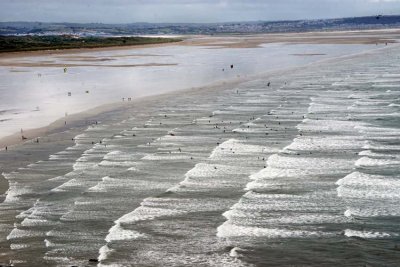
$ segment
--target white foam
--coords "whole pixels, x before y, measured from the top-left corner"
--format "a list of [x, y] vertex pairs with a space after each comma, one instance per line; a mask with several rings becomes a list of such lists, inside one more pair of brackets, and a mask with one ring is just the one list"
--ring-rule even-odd
[[50, 191], [55, 192], [64, 192], [69, 188], [74, 187], [78, 187], [82, 186], [83, 182], [78, 180], [74, 178], [70, 180], [57, 187], [50, 190]]
[[229, 139], [218, 146], [214, 149], [209, 158], [215, 160], [221, 160], [226, 159], [227, 154], [228, 155], [232, 155], [234, 153], [237, 155], [255, 155], [263, 153], [275, 153], [279, 151], [278, 149], [274, 149], [256, 145], [252, 145], [246, 144], [238, 140], [234, 139]]
[[344, 213], [344, 216], [349, 217], [353, 216], [352, 215], [352, 214], [351, 210], [347, 209]]
[[121, 180], [119, 179], [112, 178], [108, 176], [104, 177], [103, 177], [101, 182], [100, 182], [94, 186], [89, 188], [87, 191], [92, 192], [106, 192], [107, 190], [107, 185], [109, 184], [113, 185], [112, 184], [121, 182]]
[[83, 158], [82, 157], [76, 161], [73, 165], [73, 169], [76, 171], [80, 171], [92, 168], [96, 166], [97, 164], [93, 162], [88, 162]]
[[219, 188], [224, 187], [236, 187], [238, 182], [241, 183], [241, 181], [237, 181], [233, 178], [241, 173], [246, 173], [247, 168], [239, 165], [235, 166], [231, 165], [214, 164], [202, 163], [197, 163], [195, 167], [188, 171], [185, 175], [185, 179], [177, 185], [172, 187], [167, 190], [167, 192], [190, 191], [197, 191], [207, 189]]
[[123, 229], [120, 223], [116, 223], [109, 231], [108, 235], [106, 236], [105, 241], [108, 242], [126, 240], [135, 240], [140, 238], [144, 238], [147, 236], [145, 235], [133, 230], [129, 230]]
[[103, 160], [97, 165], [105, 167], [131, 167], [135, 165], [137, 163], [134, 161], [117, 161]]
[[[14, 243], [10, 244], [11, 251], [12, 250], [18, 250], [25, 249], [30, 247], [30, 245], [28, 244], [22, 243], [24, 244], [17, 244]], [[16, 263], [18, 263], [17, 261]]]
[[114, 161], [130, 161], [135, 160], [136, 154], [134, 153], [128, 153], [117, 150], [113, 151], [112, 151], [106, 154], [103, 159], [105, 160]]
[[298, 129], [302, 131], [309, 131], [320, 132], [318, 131], [327, 132], [348, 132], [353, 133], [358, 131], [354, 128], [357, 126], [364, 125], [363, 123], [353, 121], [335, 120], [320, 120], [304, 119], [302, 123], [297, 126]]
[[128, 230], [124, 230], [120, 225], [132, 225], [140, 221], [153, 220], [160, 217], [178, 215], [186, 212], [187, 211], [165, 208], [160, 208], [156, 206], [159, 201], [159, 199], [148, 198], [143, 201], [140, 206], [133, 211], [129, 213], [124, 215], [114, 222], [115, 224], [110, 230], [105, 240], [108, 242], [115, 240], [130, 239], [135, 239], [144, 237], [146, 236], [135, 231]]
[[324, 169], [325, 171], [334, 172], [335, 170], [340, 171], [340, 169], [349, 168], [353, 168], [353, 162], [346, 159], [323, 158], [321, 157], [305, 157], [293, 155], [294, 156], [286, 156], [275, 154], [268, 158], [267, 162], [268, 166], [275, 168], [287, 169], [308, 170], [319, 170]]
[[141, 159], [144, 160], [155, 161], [166, 160], [186, 160], [190, 158], [190, 157], [188, 154], [175, 152], [174, 153], [170, 153], [164, 152], [166, 153], [160, 153], [147, 155]]
[[312, 214], [314, 213], [304, 214], [296, 213], [292, 215], [286, 214], [280, 214], [265, 218], [261, 210], [259, 212], [252, 210], [244, 210], [235, 208], [237, 209], [232, 209], [224, 213], [223, 216], [229, 220], [240, 221], [246, 222], [250, 220], [258, 221], [256, 219], [261, 219], [264, 225], [276, 225], [285, 224], [298, 225], [315, 224], [338, 223], [342, 223], [350, 221], [348, 218], [344, 218], [340, 215], [333, 215], [321, 213], [322, 214]]
[[31, 214], [28, 218], [25, 218], [21, 223], [22, 226], [27, 227], [42, 226], [46, 225], [47, 226], [53, 226], [58, 224], [57, 222], [51, 221], [45, 220], [47, 219], [30, 218], [32, 215], [32, 217], [35, 215]]
[[327, 236], [330, 234], [318, 231], [296, 230], [283, 229], [273, 228], [251, 227], [247, 226], [238, 226], [230, 223], [230, 222], [226, 222], [217, 228], [217, 236], [222, 238], [237, 237], [256, 237], [279, 238], [297, 238], [318, 237]]
[[378, 205], [374, 207], [362, 206], [364, 207], [358, 208], [354, 207], [350, 207], [345, 211], [344, 215], [348, 217], [352, 216], [365, 217], [373, 217], [394, 216], [400, 216], [400, 209], [397, 204], [397, 202], [394, 203], [396, 204], [388, 204]]
[[233, 247], [235, 248], [231, 249], [230, 254], [229, 252], [230, 257], [234, 257], [235, 258], [239, 257], [239, 255], [237, 251], [240, 249], [237, 247]]
[[6, 203], [16, 202], [20, 200], [20, 197], [26, 194], [30, 194], [35, 192], [30, 188], [25, 186], [24, 188], [21, 184], [20, 184], [17, 182], [13, 182], [9, 181], [9, 188], [6, 193], [6, 197], [4, 201]]
[[111, 249], [107, 246], [109, 245], [105, 245], [103, 246], [99, 249], [99, 253], [98, 260], [101, 261], [106, 260], [112, 253], [113, 252], [116, 250], [112, 249]]
[[256, 180], [270, 179], [283, 178], [292, 178], [299, 177], [297, 178], [306, 177], [312, 175], [322, 174], [326, 172], [322, 170], [306, 170], [282, 168], [277, 168], [268, 166], [268, 167], [263, 169], [256, 173], [251, 175], [249, 179]]
[[345, 236], [350, 237], [359, 237], [367, 239], [383, 238], [392, 236], [391, 234], [383, 232], [376, 232], [364, 231], [360, 231], [348, 229], [346, 229], [344, 233]]
[[237, 172], [237, 167], [228, 165], [216, 164], [199, 163], [195, 165], [195, 167], [190, 170], [186, 173], [186, 177], [198, 177], [209, 178], [217, 176], [225, 175], [230, 174], [236, 174]]
[[47, 239], [44, 239], [45, 246], [48, 248], [50, 247], [54, 247], [55, 245], [55, 244]]
[[[131, 224], [133, 224], [140, 221], [151, 220], [165, 216], [169, 216], [178, 215], [186, 212], [184, 211], [173, 209], [163, 208], [151, 207], [145, 206], [143, 202], [142, 205], [130, 213], [126, 214], [117, 220], [116, 223]], [[149, 200], [145, 200], [143, 201], [147, 201]]]
[[400, 107], [400, 104], [390, 103], [392, 104], [387, 105], [390, 107]]
[[321, 137], [299, 137], [294, 139], [292, 143], [288, 146], [283, 149], [286, 150], [302, 151], [307, 151], [314, 150], [312, 151], [333, 150], [359, 149], [364, 145], [364, 140], [361, 139], [354, 136], [347, 137], [345, 136], [327, 136]]
[[396, 178], [392, 178], [384, 176], [367, 174], [359, 172], [354, 172], [337, 181], [336, 184], [340, 186], [361, 186], [369, 188], [367, 189], [372, 189], [375, 187], [387, 187], [388, 189], [393, 188], [399, 188], [400, 190], [400, 179]]
[[37, 237], [42, 235], [42, 233], [37, 231], [25, 230], [20, 229], [16, 228], [14, 228], [9, 234], [7, 237], [7, 240], [20, 239], [20, 238], [33, 237]]
[[321, 209], [336, 211], [335, 206], [328, 206], [324, 207], [320, 205], [330, 198], [333, 205], [335, 196], [334, 192], [330, 193], [317, 192], [303, 195], [275, 194], [265, 194], [249, 191], [244, 195], [243, 195], [239, 202], [235, 204], [230, 208], [233, 210], [241, 210], [251, 214], [253, 212], [271, 211], [286, 212], [321, 212]]

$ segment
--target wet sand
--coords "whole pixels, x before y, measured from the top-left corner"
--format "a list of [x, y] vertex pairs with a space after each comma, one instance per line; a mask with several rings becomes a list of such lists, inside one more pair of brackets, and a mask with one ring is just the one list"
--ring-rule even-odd
[[400, 39], [400, 30], [372, 30], [370, 31], [354, 31], [332, 32], [293, 33], [281, 34], [271, 34], [249, 35], [240, 36], [218, 37], [202, 37], [186, 40], [181, 43], [182, 45], [209, 46], [216, 48], [251, 48], [258, 47], [263, 44], [270, 43], [281, 43], [304, 44], [379, 44], [394, 43]]
[[98, 67], [123, 68], [144, 67], [166, 66], [174, 66], [178, 64], [149, 63], [145, 64], [124, 64], [120, 65], [110, 64], [104, 65], [106, 64], [73, 64], [69, 63], [61, 64], [46, 62], [41, 62], [33, 63], [25, 62], [17, 63], [13, 62], [1, 61], [0, 66], [17, 67], [54, 67], [58, 68], [71, 67]]

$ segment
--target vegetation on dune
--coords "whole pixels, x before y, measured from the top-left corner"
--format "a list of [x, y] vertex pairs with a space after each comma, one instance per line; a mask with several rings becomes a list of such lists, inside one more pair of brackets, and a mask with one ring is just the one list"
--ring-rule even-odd
[[63, 49], [82, 48], [97, 48], [102, 47], [125, 46], [152, 44], [178, 42], [182, 40], [175, 38], [165, 38], [143, 37], [79, 37], [68, 35], [55, 35], [53, 36], [0, 36], [0, 52], [10, 52], [25, 51], [46, 50]]

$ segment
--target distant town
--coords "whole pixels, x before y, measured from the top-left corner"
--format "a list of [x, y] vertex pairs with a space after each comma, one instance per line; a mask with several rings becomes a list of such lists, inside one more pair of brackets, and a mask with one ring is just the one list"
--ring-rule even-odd
[[32, 22], [0, 22], [0, 35], [66, 35], [89, 36], [121, 36], [144, 35], [177, 35], [200, 34], [212, 35], [229, 34], [271, 33], [294, 32], [326, 31], [345, 30], [358, 30], [400, 28], [400, 16], [396, 15], [387, 16], [383, 15], [378, 15], [374, 16], [332, 19], [306, 20], [284, 21], [267, 21], [245, 22], [215, 23], [200, 24], [198, 23], [142, 23], [120, 24], [84, 23], [54, 23]]

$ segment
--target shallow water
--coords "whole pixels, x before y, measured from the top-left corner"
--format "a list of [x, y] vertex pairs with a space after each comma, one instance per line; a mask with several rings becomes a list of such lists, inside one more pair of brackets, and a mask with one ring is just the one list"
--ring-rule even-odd
[[[11, 59], [3, 59], [3, 61], [10, 61], [14, 64], [52, 64], [56, 66], [38, 67], [10, 67], [0, 66], [0, 138], [18, 132], [22, 129], [38, 128], [63, 117], [68, 121], [68, 115], [109, 103], [122, 101], [122, 98], [134, 98], [205, 85], [220, 81], [246, 76], [273, 70], [302, 65], [324, 59], [358, 52], [375, 48], [375, 46], [367, 45], [306, 45], [266, 44], [259, 48], [223, 49], [212, 49], [207, 47], [174, 46], [95, 52], [87, 52], [76, 54], [57, 54], [49, 56], [22, 57]], [[318, 53], [323, 55], [309, 56], [295, 56], [304, 53]], [[76, 65], [67, 68], [66, 74], [63, 66]], [[156, 64], [148, 67], [146, 64]], [[234, 68], [229, 68], [232, 63]]]
[[114, 113], [107, 114], [111, 119], [91, 126], [74, 138], [75, 144], [53, 154], [49, 158], [4, 175], [10, 183], [10, 189], [5, 201], [0, 206], [1, 219], [0, 232], [0, 262], [10, 262], [18, 266], [56, 266], [87, 265], [90, 258], [98, 258], [100, 266], [280, 266], [302, 265], [310, 266], [397, 266], [400, 261], [398, 222], [400, 217], [399, 173], [400, 130], [399, 105], [400, 87], [398, 83], [400, 47], [394, 47], [344, 61], [319, 64], [283, 74], [240, 84], [237, 88], [183, 94], [140, 111], [132, 107], [125, 111], [128, 119], [121, 119]]

